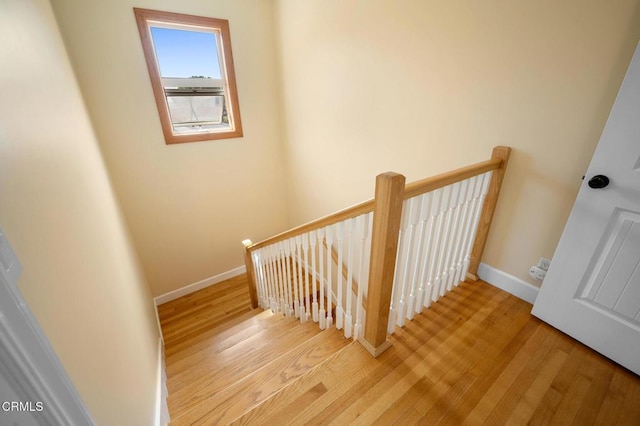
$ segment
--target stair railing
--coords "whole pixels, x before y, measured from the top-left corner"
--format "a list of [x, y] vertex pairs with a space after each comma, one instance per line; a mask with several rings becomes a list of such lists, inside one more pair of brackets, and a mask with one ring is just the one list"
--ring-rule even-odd
[[499, 146], [494, 148], [491, 159], [406, 185], [404, 176], [390, 172], [376, 176], [375, 198], [333, 214], [297, 227], [254, 244], [249, 239], [243, 242], [252, 305], [299, 318], [303, 322], [310, 320], [318, 323], [322, 330], [334, 325], [343, 330], [345, 337], [357, 339], [373, 356], [377, 356], [390, 346], [387, 334], [439, 299], [465, 279], [478, 281], [477, 271], [488, 235], [511, 149]]
[[364, 316], [362, 305], [365, 289], [361, 283], [367, 283], [368, 259], [370, 240], [370, 223], [373, 210], [373, 199], [318, 220], [311, 222], [255, 244], [245, 239], [245, 259], [250, 285], [252, 305], [299, 318], [302, 323], [312, 319], [322, 330], [335, 324], [336, 328], [344, 330], [345, 337], [360, 338]]

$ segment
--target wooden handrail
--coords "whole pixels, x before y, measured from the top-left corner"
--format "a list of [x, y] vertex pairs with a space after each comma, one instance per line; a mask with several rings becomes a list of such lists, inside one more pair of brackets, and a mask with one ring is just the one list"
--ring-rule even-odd
[[256, 243], [248, 247], [248, 250], [253, 250], [273, 244], [295, 236], [300, 235], [313, 230], [321, 228], [352, 218], [368, 213], [373, 211], [374, 204], [374, 200], [372, 199], [337, 212], [316, 220], [309, 222]]
[[[500, 158], [494, 158], [477, 163], [435, 176], [410, 183], [405, 185], [403, 199], [407, 199], [466, 179], [489, 171], [499, 169], [504, 161]], [[337, 223], [373, 211], [374, 203], [374, 199], [369, 200], [313, 221], [304, 224], [281, 233], [246, 247], [250, 251], [317, 229]]]
[[455, 170], [407, 184], [405, 188], [403, 197], [405, 200], [466, 179], [501, 167], [503, 160], [499, 158], [492, 158], [492, 159], [473, 164], [465, 167], [459, 168]]

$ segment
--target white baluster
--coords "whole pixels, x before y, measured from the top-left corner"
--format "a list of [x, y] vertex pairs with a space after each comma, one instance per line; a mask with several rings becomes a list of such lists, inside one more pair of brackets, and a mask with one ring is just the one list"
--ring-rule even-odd
[[466, 278], [461, 275], [463, 267], [466, 243], [469, 238], [472, 212], [471, 211], [473, 195], [477, 179], [477, 175], [468, 179], [467, 180], [467, 188], [463, 202], [464, 202], [461, 223], [462, 228], [458, 251], [455, 258], [455, 268], [454, 285], [457, 285]]
[[256, 279], [259, 284], [258, 285], [260, 290], [259, 305], [263, 308], [261, 309], [266, 309], [267, 307], [266, 301], [264, 283], [263, 271], [260, 258], [258, 253], [254, 252], [254, 263], [256, 270]]
[[369, 213], [356, 217], [357, 232], [360, 239], [360, 255], [358, 265], [358, 286], [356, 308], [356, 319], [353, 336], [354, 340], [356, 340], [363, 335], [363, 299], [364, 289], [368, 282], [368, 277], [365, 277], [364, 264], [365, 266], [367, 236], [369, 227]]
[[[414, 304], [417, 291], [417, 287], [418, 273], [420, 262], [419, 258], [421, 249], [422, 242], [421, 235], [416, 242], [416, 228], [420, 220], [421, 206], [423, 196], [412, 197], [411, 203], [410, 218], [410, 235], [409, 250], [407, 256], [407, 273], [404, 285], [408, 287], [409, 294], [406, 306], [405, 315], [407, 319], [412, 320], [414, 315]], [[413, 265], [413, 271], [410, 269]]]
[[272, 312], [277, 313], [278, 311], [278, 302], [277, 281], [277, 277], [274, 269], [275, 259], [273, 247], [272, 245], [267, 248], [268, 252], [268, 264], [269, 270], [270, 292], [270, 304]]
[[429, 280], [427, 286], [427, 291], [425, 297], [425, 306], [429, 308], [431, 301], [437, 301], [438, 297], [438, 290], [437, 286], [439, 278], [436, 271], [437, 263], [440, 253], [441, 255], [440, 244], [444, 220], [443, 205], [447, 206], [444, 200], [444, 191], [442, 187], [433, 192], [432, 217], [433, 225], [435, 229], [434, 233], [432, 250], [429, 269]]
[[291, 306], [290, 287], [290, 275], [288, 266], [288, 262], [289, 258], [287, 254], [287, 245], [285, 240], [280, 242], [282, 263], [283, 275], [283, 282], [284, 286], [283, 290], [284, 296], [284, 312], [287, 317], [291, 316], [292, 312]]
[[450, 272], [453, 270], [450, 266], [450, 264], [458, 228], [459, 211], [458, 206], [459, 206], [460, 192], [461, 187], [460, 182], [456, 182], [453, 186], [450, 206], [449, 210], [449, 214], [451, 217], [451, 229], [449, 234], [445, 261], [443, 271], [443, 283], [441, 291], [443, 295], [447, 291], [451, 290], [451, 281]]
[[260, 251], [260, 257], [261, 273], [263, 285], [264, 297], [264, 305], [265, 303], [264, 309], [269, 309], [270, 307], [269, 295], [267, 263], [266, 253], [263, 247]]
[[263, 278], [264, 282], [265, 294], [266, 303], [268, 308], [270, 308], [270, 292], [268, 274], [268, 264], [267, 253], [265, 248], [260, 248], [260, 260]]
[[298, 301], [299, 309], [299, 317], [301, 322], [306, 322], [306, 315], [304, 301], [304, 281], [302, 263], [302, 236], [296, 236], [296, 245], [298, 257], [298, 273], [299, 295], [299, 303]]
[[391, 300], [388, 327], [388, 333], [393, 334], [396, 325], [401, 326], [404, 324], [403, 320], [404, 316], [399, 308], [402, 290], [402, 270], [403, 260], [406, 252], [404, 248], [406, 238], [407, 218], [409, 217], [407, 200], [403, 201], [403, 211], [399, 233], [398, 252], [396, 256], [394, 278], [393, 282]]
[[271, 257], [271, 250], [268, 246], [263, 249], [264, 251], [264, 264], [266, 275], [266, 281], [268, 292], [268, 301], [270, 309], [275, 312], [273, 308], [275, 306], [275, 302], [274, 291], [272, 270]]
[[332, 260], [333, 229], [332, 226], [327, 226], [325, 232], [326, 232], [327, 256], [327, 296], [326, 319], [326, 323], [325, 325], [327, 329], [333, 324], [332, 307], [332, 295], [333, 291], [332, 282], [332, 274], [331, 270]]
[[276, 312], [281, 312], [280, 295], [280, 279], [278, 271], [278, 254], [276, 244], [271, 245], [272, 257], [272, 262], [274, 282], [275, 288], [275, 294], [274, 298], [276, 306]]
[[285, 283], [285, 279], [283, 264], [283, 248], [280, 242], [273, 245], [276, 252], [276, 272], [278, 276], [279, 292], [279, 297], [278, 301], [280, 310], [286, 317], [286, 308]]
[[272, 264], [274, 281], [275, 289], [275, 295], [274, 297], [277, 308], [276, 312], [281, 312], [281, 305], [280, 301], [281, 297], [281, 288], [280, 275], [278, 269], [278, 252], [276, 244], [272, 244], [270, 247], [272, 258]]
[[334, 226], [327, 226], [326, 230], [327, 250], [327, 325], [327, 329], [333, 325], [333, 298], [332, 300], [333, 293], [333, 275], [331, 272], [331, 265], [333, 261], [331, 257], [331, 253], [333, 246], [333, 238]]
[[312, 288], [312, 297], [313, 301], [311, 307], [312, 305], [312, 318], [314, 322], [318, 322], [318, 303], [317, 288], [316, 281], [317, 283], [316, 270], [316, 231], [312, 231], [309, 233], [310, 243], [311, 258], [312, 264], [311, 268]]
[[482, 175], [482, 186], [480, 190], [479, 198], [475, 209], [471, 235], [470, 239], [469, 239], [465, 257], [464, 267], [462, 272], [462, 276], [465, 277], [468, 270], [470, 259], [471, 252], [477, 231], [483, 205], [491, 178], [491, 172], [488, 172]]
[[461, 274], [461, 279], [466, 279], [466, 270], [468, 266], [470, 253], [468, 250], [473, 244], [473, 239], [474, 229], [476, 225], [475, 222], [479, 207], [480, 199], [484, 177], [484, 175], [479, 175], [474, 177], [475, 179], [475, 184], [471, 196], [471, 200], [469, 208], [469, 222], [467, 235], [463, 247], [463, 262]]
[[287, 301], [286, 308], [286, 316], [289, 317], [294, 313], [293, 308], [292, 284], [291, 267], [291, 252], [290, 248], [289, 239], [282, 242], [284, 249], [285, 258], [286, 296]]
[[459, 223], [459, 230], [453, 257], [451, 268], [452, 283], [454, 286], [458, 286], [460, 282], [460, 271], [461, 273], [463, 258], [462, 260], [463, 246], [466, 235], [466, 230], [469, 202], [470, 195], [473, 189], [472, 186], [472, 179], [470, 178], [461, 182], [461, 195], [459, 203], [460, 216]]
[[324, 252], [323, 248], [324, 232], [324, 228], [317, 230], [318, 245], [319, 265], [319, 275], [320, 273], [319, 282], [320, 303], [319, 307], [318, 316], [319, 326], [321, 330], [325, 330], [326, 326], [325, 297], [324, 286], [325, 288], [324, 267]]
[[415, 313], [420, 313], [423, 307], [425, 288], [427, 284], [427, 270], [430, 251], [431, 233], [431, 229], [427, 227], [427, 223], [432, 223], [430, 220], [432, 192], [424, 193], [421, 201], [420, 216], [420, 232], [419, 245], [420, 249], [418, 257], [416, 259], [416, 269], [413, 274], [416, 278], [419, 274], [419, 287], [416, 296], [416, 300], [413, 309]]
[[343, 329], [344, 319], [344, 312], [342, 303], [343, 301], [343, 276], [342, 272], [343, 264], [343, 222], [336, 223], [336, 244], [338, 249], [337, 276], [338, 281], [337, 286], [337, 296], [336, 319], [336, 329]]
[[353, 276], [353, 247], [355, 236], [354, 237], [355, 229], [355, 220], [351, 218], [346, 221], [348, 242], [347, 266], [348, 278], [347, 276], [346, 295], [346, 311], [344, 321], [344, 334], [346, 338], [350, 338], [352, 335], [352, 324], [353, 326], [352, 312]]
[[294, 236], [293, 238], [289, 239], [289, 245], [291, 253], [291, 263], [292, 261], [291, 269], [293, 292], [293, 311], [296, 318], [299, 318], [300, 314], [299, 307], [298, 284], [298, 278], [297, 267], [298, 261], [296, 249], [296, 241]]
[[265, 247], [260, 249], [261, 255], [261, 263], [263, 271], [265, 290], [265, 294], [266, 302], [269, 309], [270, 307], [270, 284], [269, 280], [268, 259], [268, 253]]
[[406, 235], [406, 243], [403, 248], [401, 262], [397, 264], [402, 267], [401, 277], [398, 283], [399, 297], [397, 320], [398, 326], [402, 327], [404, 326], [407, 291], [408, 283], [410, 282], [409, 269], [411, 258], [411, 253], [413, 241], [414, 230], [414, 226], [412, 222], [414, 207], [413, 199], [404, 201], [402, 228]]
[[444, 260], [445, 262], [448, 241], [450, 228], [451, 228], [451, 214], [452, 186], [450, 185], [443, 188], [443, 207], [442, 205], [444, 222], [443, 232], [441, 238], [441, 244], [439, 248], [438, 263], [435, 289], [438, 293], [438, 297], [442, 297], [444, 294], [445, 284], [443, 278]]
[[310, 298], [309, 273], [308, 269], [309, 269], [308, 253], [309, 251], [309, 237], [308, 233], [302, 234], [302, 247], [304, 255], [304, 280], [305, 302], [305, 312], [304, 321], [307, 321], [311, 316], [310, 307], [311, 309]]

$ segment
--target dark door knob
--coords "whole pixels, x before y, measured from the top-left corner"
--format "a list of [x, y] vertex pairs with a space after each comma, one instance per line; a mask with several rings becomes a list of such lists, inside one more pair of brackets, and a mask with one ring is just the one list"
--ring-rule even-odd
[[588, 181], [588, 184], [591, 189], [592, 188], [597, 189], [604, 188], [608, 185], [610, 181], [608, 177], [604, 175], [597, 175], [593, 177]]

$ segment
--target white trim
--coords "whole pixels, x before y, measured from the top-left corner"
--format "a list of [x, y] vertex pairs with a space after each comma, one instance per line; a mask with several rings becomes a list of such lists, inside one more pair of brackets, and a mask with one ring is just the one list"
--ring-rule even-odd
[[3, 232], [0, 226], [0, 273], [6, 282], [16, 285], [18, 279], [22, 272], [22, 267], [16, 255]]
[[158, 355], [157, 364], [158, 362], [157, 380], [155, 418], [154, 424], [157, 426], [166, 426], [170, 421], [167, 399], [168, 397], [168, 392], [166, 382], [166, 371], [164, 359], [164, 347], [163, 340], [159, 338], [158, 347]]
[[246, 272], [246, 266], [241, 266], [225, 272], [205, 279], [159, 296], [155, 297], [154, 301], [157, 306], [176, 299], [186, 295], [205, 288], [242, 274]]
[[[45, 410], [35, 414], [39, 424], [58, 424], [91, 425], [95, 424], [88, 411], [45, 335], [23, 297], [17, 286], [18, 273], [12, 274], [0, 274], [0, 373], [18, 395], [26, 401], [41, 402]], [[11, 254], [10, 264], [15, 267], [14, 271], [20, 271], [19, 261], [9, 246], [9, 242], [5, 239], [5, 260]]]
[[538, 294], [539, 288], [518, 278], [486, 264], [481, 262], [478, 269], [478, 274], [480, 278], [488, 283], [532, 304], [534, 304]]

